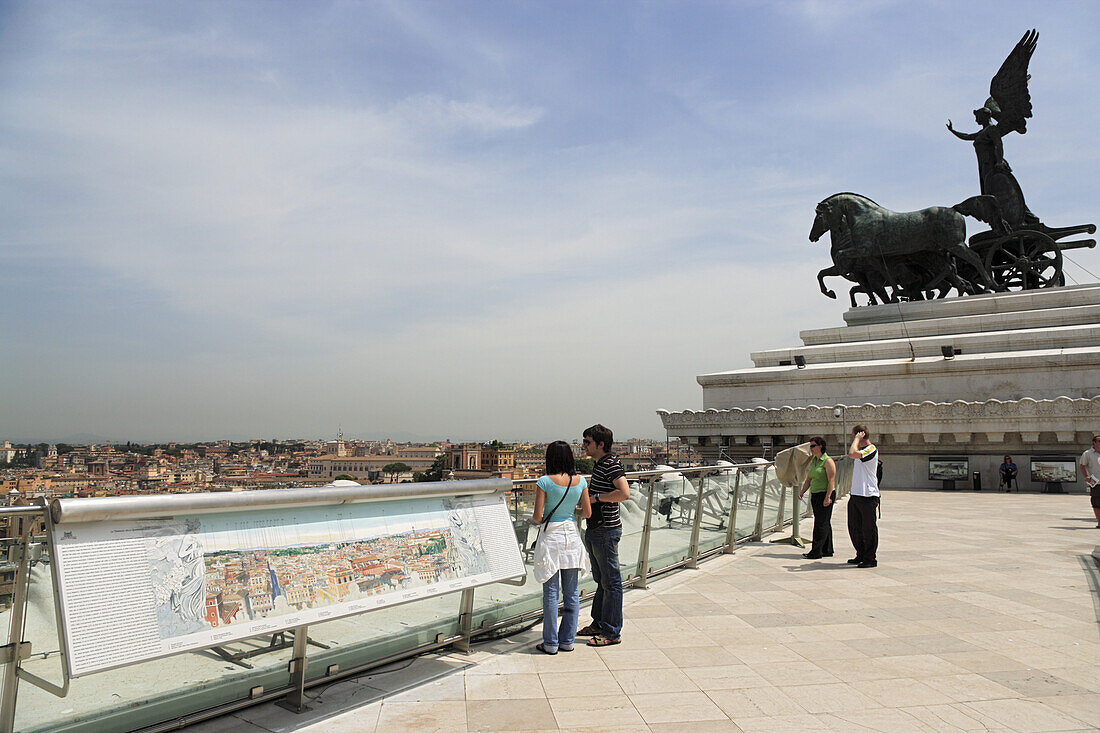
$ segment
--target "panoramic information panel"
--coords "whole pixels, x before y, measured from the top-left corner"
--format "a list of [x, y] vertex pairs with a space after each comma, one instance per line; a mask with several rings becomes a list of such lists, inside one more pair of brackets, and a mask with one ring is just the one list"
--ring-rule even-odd
[[64, 523], [53, 528], [65, 644], [70, 675], [74, 677], [189, 650], [208, 647], [523, 575], [524, 568], [503, 493], [461, 498], [423, 498], [144, 519]]

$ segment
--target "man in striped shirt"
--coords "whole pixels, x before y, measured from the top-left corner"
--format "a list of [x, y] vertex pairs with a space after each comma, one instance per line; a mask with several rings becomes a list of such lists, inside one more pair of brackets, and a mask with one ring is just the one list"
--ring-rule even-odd
[[623, 531], [619, 513], [619, 503], [628, 499], [630, 492], [624, 469], [617, 457], [610, 452], [613, 444], [612, 431], [599, 423], [583, 431], [584, 453], [596, 461], [588, 487], [592, 503], [592, 515], [587, 521], [584, 542], [590, 557], [594, 579], [597, 585], [591, 609], [592, 622], [577, 632], [577, 636], [591, 636], [588, 646], [606, 646], [621, 643], [621, 632], [623, 623], [622, 604], [623, 589], [618, 557], [618, 546]]

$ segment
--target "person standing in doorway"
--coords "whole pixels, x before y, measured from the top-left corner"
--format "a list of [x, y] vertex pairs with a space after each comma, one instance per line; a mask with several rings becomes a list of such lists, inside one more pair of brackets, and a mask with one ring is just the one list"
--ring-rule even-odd
[[622, 605], [623, 589], [618, 557], [618, 547], [622, 534], [622, 525], [619, 513], [619, 503], [629, 499], [630, 492], [624, 469], [620, 461], [611, 451], [613, 444], [613, 432], [600, 423], [583, 430], [583, 446], [585, 455], [596, 461], [589, 485], [592, 513], [586, 521], [584, 543], [591, 560], [593, 577], [597, 585], [591, 609], [592, 622], [577, 632], [577, 636], [589, 636], [588, 645], [599, 647], [620, 644], [623, 620]]
[[1091, 447], [1083, 452], [1079, 461], [1080, 470], [1089, 489], [1091, 503], [1097, 522], [1097, 528], [1100, 529], [1100, 435], [1093, 435]]
[[852, 482], [848, 506], [848, 527], [851, 540], [857, 555], [846, 562], [862, 568], [872, 568], [877, 566], [878, 529], [876, 513], [880, 500], [877, 472], [879, 459], [877, 447], [870, 441], [866, 425], [856, 425], [852, 431], [853, 438], [848, 454], [853, 461]]
[[799, 494], [800, 500], [808, 489], [811, 493], [811, 506], [813, 511], [814, 521], [812, 548], [802, 556], [808, 559], [817, 559], [833, 556], [834, 552], [831, 524], [831, 518], [835, 496], [835, 484], [836, 468], [834, 460], [826, 454], [824, 437], [815, 437], [810, 440], [811, 459], [808, 470], [807, 478]]
[[1000, 486], [1005, 488], [1009, 492], [1013, 482], [1017, 482], [1017, 491], [1019, 490], [1017, 476], [1018, 472], [1018, 468], [1013, 461], [1011, 456], [1005, 455], [1003, 463], [999, 466]]

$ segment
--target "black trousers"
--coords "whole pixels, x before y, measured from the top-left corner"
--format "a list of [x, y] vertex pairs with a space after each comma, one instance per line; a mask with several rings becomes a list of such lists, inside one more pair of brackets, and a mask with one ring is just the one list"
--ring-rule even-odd
[[850, 537], [856, 552], [856, 558], [861, 562], [877, 562], [878, 535], [876, 510], [879, 504], [879, 497], [864, 497], [850, 494], [848, 504], [848, 528]]
[[824, 502], [827, 492], [811, 493], [811, 504], [814, 520], [812, 546], [809, 554], [817, 556], [830, 556], [834, 554], [831, 518], [835, 500], [825, 507]]

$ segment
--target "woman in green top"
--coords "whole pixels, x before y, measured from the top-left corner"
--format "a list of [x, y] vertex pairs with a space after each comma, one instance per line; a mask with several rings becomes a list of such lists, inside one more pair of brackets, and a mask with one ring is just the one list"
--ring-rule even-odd
[[831, 517], [835, 495], [834, 487], [836, 472], [835, 461], [825, 453], [825, 440], [821, 437], [815, 437], [810, 440], [811, 458], [807, 478], [799, 494], [800, 499], [808, 489], [811, 493], [811, 502], [814, 518], [813, 538], [811, 550], [802, 556], [809, 559], [819, 559], [823, 557], [831, 557], [834, 553], [831, 524]]

